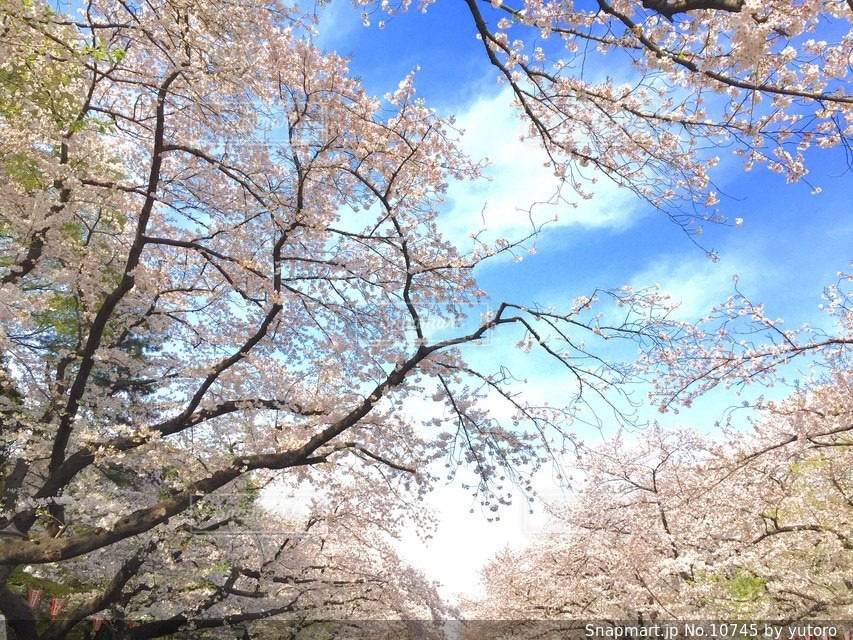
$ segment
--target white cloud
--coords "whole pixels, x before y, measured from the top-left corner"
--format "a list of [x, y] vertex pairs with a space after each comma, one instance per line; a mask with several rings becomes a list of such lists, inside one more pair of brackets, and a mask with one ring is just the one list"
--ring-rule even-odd
[[530, 208], [538, 224], [557, 217], [555, 224], [560, 226], [579, 225], [589, 228], [627, 228], [638, 218], [639, 203], [633, 194], [610, 183], [604, 178], [597, 184], [585, 183], [584, 188], [595, 194], [591, 200], [584, 200], [567, 187], [560, 193], [560, 181], [546, 164], [548, 160], [546, 153], [534, 140], [520, 141], [525, 133], [524, 125], [510, 106], [511, 98], [509, 89], [479, 97], [475, 101], [456, 110], [456, 125], [465, 131], [461, 147], [475, 160], [486, 158], [491, 163], [486, 173], [491, 179], [473, 183], [454, 183], [449, 187], [447, 212], [442, 218], [442, 227], [452, 238], [486, 226], [490, 236], [516, 237], [530, 230]]
[[694, 321], [709, 311], [711, 307], [723, 301], [735, 292], [735, 288], [731, 276], [738, 274], [749, 274], [753, 285], [763, 284], [758, 277], [765, 282], [774, 280], [780, 276], [779, 270], [772, 265], [754, 257], [727, 252], [721, 262], [714, 262], [698, 252], [691, 254], [670, 255], [655, 261], [631, 278], [631, 282], [638, 286], [657, 283], [661, 289], [671, 295], [672, 301], [680, 305], [672, 317], [689, 322]]
[[[440, 594], [451, 602], [457, 602], [459, 596], [475, 597], [481, 594], [480, 570], [503, 548], [520, 549], [532, 543], [538, 534], [545, 530], [546, 517], [541, 505], [535, 505], [533, 515], [529, 510], [526, 499], [516, 491], [511, 505], [500, 508], [497, 521], [489, 522], [487, 517], [496, 517], [494, 513], [481, 510], [479, 503], [469, 492], [465, 492], [457, 483], [437, 487], [426, 499], [427, 507], [434, 509], [438, 517], [438, 528], [433, 538], [425, 542], [418, 540], [414, 532], [407, 532], [399, 546], [407, 561], [426, 572], [441, 583]], [[542, 487], [549, 487], [543, 480]]]

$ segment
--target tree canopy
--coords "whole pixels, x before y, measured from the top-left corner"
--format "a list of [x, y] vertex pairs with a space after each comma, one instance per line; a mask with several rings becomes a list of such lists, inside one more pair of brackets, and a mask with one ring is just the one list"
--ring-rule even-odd
[[485, 619], [579, 619], [641, 621], [697, 619], [708, 620], [848, 620], [853, 610], [853, 585], [850, 580], [853, 547], [848, 524], [851, 512], [851, 473], [850, 376], [845, 372], [829, 383], [771, 405], [751, 432], [727, 432], [724, 442], [687, 428], [669, 431], [654, 427], [635, 435], [622, 433], [579, 458], [585, 479], [574, 501], [557, 510], [549, 532], [528, 549], [497, 558], [484, 569], [486, 596], [474, 605], [473, 617]]
[[[437, 226], [448, 182], [478, 180], [484, 165], [462, 153], [454, 125], [416, 97], [412, 73], [380, 99], [367, 94], [342, 57], [313, 45], [313, 12], [275, 2], [86, 1], [70, 16], [38, 0], [0, 0], [0, 464], [0, 608], [18, 639], [59, 638], [81, 632], [83, 620], [109, 613], [125, 637], [159, 637], [191, 624], [227, 627], [276, 616], [310, 626], [321, 620], [355, 618], [439, 619], [449, 614], [427, 579], [398, 558], [385, 537], [423, 517], [416, 502], [442, 474], [469, 469], [484, 510], [497, 510], [542, 465], [579, 445], [573, 432], [583, 404], [608, 407], [617, 421], [619, 385], [663, 371], [658, 402], [665, 410], [717, 384], [738, 384], [768, 373], [794, 355], [844, 353], [850, 343], [850, 308], [841, 288], [831, 307], [843, 322], [837, 336], [778, 332], [751, 302], [736, 297], [706, 319], [713, 332], [671, 318], [672, 302], [657, 289], [601, 288], [558, 310], [512, 301], [495, 302], [477, 319], [471, 311], [488, 299], [473, 277], [478, 264], [523, 249], [539, 228], [520, 238], [445, 238]], [[581, 178], [594, 170], [644, 197], [690, 231], [696, 220], [725, 221], [716, 210], [707, 144], [721, 144], [794, 180], [804, 177], [803, 150], [847, 144], [851, 127], [849, 2], [598, 2], [588, 7], [530, 0], [520, 7], [468, 0], [467, 6], [488, 58], [510, 85], [518, 107], [568, 187], [584, 192]], [[567, 396], [546, 404], [520, 395], [509, 372], [478, 369], [470, 353], [497, 331], [512, 335], [520, 349], [559, 364], [571, 382]], [[587, 75], [581, 62], [589, 49], [634, 61], [625, 82]], [[54, 621], [30, 607], [25, 590], [38, 586], [69, 605]], [[260, 490], [274, 481], [298, 510], [277, 516], [257, 502]], [[638, 366], [609, 361], [599, 348], [622, 339], [646, 354]], [[735, 318], [751, 331], [769, 334], [770, 342], [746, 345], [729, 330]], [[358, 2], [368, 15], [405, 10], [408, 4]], [[814, 42], [810, 33], [828, 31], [838, 39]], [[560, 46], [535, 44], [554, 35]]]

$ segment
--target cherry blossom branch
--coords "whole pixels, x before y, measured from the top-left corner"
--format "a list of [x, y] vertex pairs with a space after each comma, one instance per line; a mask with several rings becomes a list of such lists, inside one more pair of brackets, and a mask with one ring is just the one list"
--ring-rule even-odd
[[[820, 102], [838, 102], [844, 104], [853, 104], [853, 96], [830, 93], [825, 94], [798, 90], [785, 87], [766, 84], [758, 84], [731, 77], [709, 69], [700, 69], [699, 66], [684, 56], [669, 51], [659, 46], [646, 36], [640, 26], [623, 13], [614, 8], [607, 0], [596, 0], [602, 11], [619, 19], [631, 33], [633, 33], [644, 46], [656, 55], [670, 59], [673, 63], [681, 66], [695, 73], [700, 73], [713, 80], [729, 86], [750, 91], [757, 91], [795, 97], [807, 98]], [[716, 3], [721, 0], [709, 0]], [[738, 4], [740, 0], [733, 0]], [[675, 13], [682, 12], [676, 9]], [[662, 1], [668, 4], [668, 0]]]
[[[838, 320], [839, 335], [826, 335], [810, 327], [784, 331], [779, 325], [780, 321], [765, 316], [763, 307], [738, 294], [717, 307], [697, 325], [676, 324], [666, 341], [647, 346], [641, 368], [664, 370], [667, 375], [654, 380], [655, 389], [650, 396], [663, 412], [679, 404], [688, 406], [694, 398], [720, 385], [729, 386], [783, 380], [783, 366], [821, 354], [830, 365], [836, 358], [845, 361], [853, 344], [853, 338], [850, 334], [850, 311], [848, 294], [843, 289], [850, 277], [839, 273], [839, 283], [825, 289], [824, 297], [830, 301], [825, 309]], [[755, 335], [763, 336], [767, 341], [758, 345], [750, 338]]]

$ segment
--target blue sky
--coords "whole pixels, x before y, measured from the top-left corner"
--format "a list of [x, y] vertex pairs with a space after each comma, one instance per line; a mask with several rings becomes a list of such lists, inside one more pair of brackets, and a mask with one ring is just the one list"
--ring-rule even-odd
[[[784, 178], [759, 166], [746, 173], [728, 148], [719, 150], [722, 161], [714, 178], [721, 191], [719, 211], [731, 220], [744, 218], [743, 227], [706, 225], [699, 242], [718, 253], [720, 260], [712, 263], [669, 219], [628, 193], [604, 185], [594, 199], [576, 209], [563, 205], [537, 208], [541, 220], [558, 214], [560, 220], [547, 228], [536, 242], [537, 253], [517, 264], [505, 259], [480, 268], [478, 281], [496, 303], [506, 299], [520, 303], [566, 304], [595, 287], [611, 288], [630, 283], [637, 287], [657, 282], [681, 302], [684, 320], [696, 316], [734, 292], [731, 276], [738, 273], [740, 290], [754, 300], [766, 302], [768, 315], [785, 318], [788, 327], [808, 322], [817, 327], [828, 323], [818, 308], [823, 287], [835, 281], [836, 272], [847, 270], [853, 257], [853, 184], [843, 149], [808, 151], [809, 182], [823, 191], [813, 196], [809, 183], [786, 184]], [[438, 0], [424, 15], [414, 8], [391, 19], [377, 11], [370, 16], [371, 27], [362, 26], [359, 12], [342, 0], [334, 0], [321, 14], [319, 45], [352, 56], [351, 69], [376, 96], [394, 89], [405, 74], [420, 66], [415, 82], [419, 95], [444, 115], [454, 114], [467, 133], [462, 144], [473, 158], [491, 157], [493, 182], [451, 187], [443, 224], [448, 233], [461, 234], [478, 226], [483, 205], [493, 226], [509, 235], [525, 230], [516, 208], [527, 208], [534, 199], [547, 199], [557, 185], [542, 164], [544, 157], [532, 143], [518, 143], [522, 127], [508, 106], [507, 91], [496, 83], [496, 71], [489, 66], [481, 44], [474, 36], [474, 27], [462, 0]], [[469, 504], [450, 489], [441, 489], [431, 502], [442, 507], [441, 529], [430, 551], [411, 551], [412, 558], [447, 585], [445, 593], [475, 588], [477, 566], [505, 544], [522, 544], [538, 525], [520, 509], [511, 508], [500, 526], [486, 524], [481, 514], [469, 515]], [[683, 422], [707, 429], [731, 399], [718, 394], [679, 416], [664, 418], [668, 424]], [[484, 362], [499, 357], [526, 369], [515, 351], [504, 354], [480, 354]], [[543, 379], [530, 385], [553, 389], [553, 372], [544, 372]]]

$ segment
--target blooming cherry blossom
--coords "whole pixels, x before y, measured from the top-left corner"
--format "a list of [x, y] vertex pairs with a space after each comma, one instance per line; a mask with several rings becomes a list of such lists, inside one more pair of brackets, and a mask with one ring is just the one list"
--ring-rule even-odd
[[[853, 550], [849, 524], [851, 516], [851, 380], [848, 372], [839, 372], [834, 379], [766, 408], [752, 431], [727, 432], [724, 442], [687, 428], [668, 430], [655, 427], [635, 434], [621, 433], [579, 455], [584, 481], [564, 507], [557, 506], [549, 531], [525, 550], [504, 552], [484, 567], [485, 598], [469, 605], [469, 615], [486, 620], [621, 620], [640, 624], [644, 621], [690, 619], [847, 619], [852, 609], [850, 574]], [[524, 637], [524, 625], [511, 637]], [[494, 633], [496, 625], [484, 625]]]

